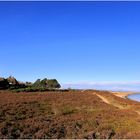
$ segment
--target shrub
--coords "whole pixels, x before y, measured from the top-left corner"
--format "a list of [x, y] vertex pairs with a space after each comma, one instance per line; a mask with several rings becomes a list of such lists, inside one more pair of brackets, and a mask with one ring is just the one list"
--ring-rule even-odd
[[62, 114], [64, 115], [68, 115], [74, 113], [76, 110], [73, 108], [69, 106], [65, 106], [62, 110]]

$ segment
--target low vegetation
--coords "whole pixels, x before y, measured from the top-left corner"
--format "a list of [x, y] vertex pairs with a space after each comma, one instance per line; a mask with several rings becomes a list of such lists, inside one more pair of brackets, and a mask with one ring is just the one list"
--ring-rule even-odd
[[[21, 139], [27, 138], [28, 139], [43, 139], [41, 138], [50, 139], [78, 138], [85, 139], [116, 139], [135, 138], [140, 139], [140, 115], [135, 112], [135, 109], [139, 109], [140, 103], [124, 99], [117, 97], [108, 92], [94, 91], [74, 91], [70, 90], [66, 92], [59, 91], [47, 91], [43, 92], [25, 93], [27, 92], [14, 93], [10, 91], [5, 90], [1, 90], [0, 93], [0, 138], [5, 139], [9, 138], [10, 139], [16, 138]], [[99, 94], [110, 100], [115, 101], [115, 104], [125, 104], [131, 108], [118, 108], [112, 104], [108, 104], [102, 101], [96, 94]]]

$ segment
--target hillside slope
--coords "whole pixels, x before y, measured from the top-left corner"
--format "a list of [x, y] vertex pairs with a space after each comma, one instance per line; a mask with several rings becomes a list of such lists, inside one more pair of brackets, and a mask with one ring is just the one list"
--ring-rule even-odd
[[[12, 93], [8, 91], [0, 91], [0, 138], [62, 138], [85, 138], [89, 139], [94, 138], [98, 139], [121, 138], [140, 138], [140, 115], [137, 113], [140, 109], [140, 103], [133, 101], [125, 99], [120, 98], [115, 96], [109, 92], [90, 90], [92, 91], [78, 91], [58, 92], [28, 93]], [[103, 98], [109, 102], [104, 102]]]

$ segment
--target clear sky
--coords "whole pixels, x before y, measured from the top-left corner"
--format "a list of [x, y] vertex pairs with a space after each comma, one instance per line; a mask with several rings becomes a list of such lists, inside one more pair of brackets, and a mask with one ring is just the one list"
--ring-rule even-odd
[[140, 6], [140, 2], [0, 2], [0, 72], [0, 76], [7, 76], [12, 75], [22, 81], [33, 81], [39, 78], [56, 78], [62, 83], [95, 82], [109, 81], [110, 82], [125, 82], [140, 81]]

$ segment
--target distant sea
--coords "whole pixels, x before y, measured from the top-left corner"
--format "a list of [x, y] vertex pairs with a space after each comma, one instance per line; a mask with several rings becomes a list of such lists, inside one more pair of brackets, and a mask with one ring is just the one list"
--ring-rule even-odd
[[128, 98], [132, 100], [139, 101], [140, 103], [140, 93], [135, 93], [137, 94], [131, 94], [127, 96]]
[[90, 89], [105, 90], [120, 91], [127, 91], [136, 92], [140, 92], [140, 82], [138, 83], [104, 83], [100, 82], [102, 83], [77, 83], [73, 84], [75, 83], [69, 84], [61, 84], [62, 86], [62, 88], [67, 88], [82, 89]]
[[[62, 84], [62, 88], [66, 89], [65, 88], [81, 89], [92, 89], [103, 90], [118, 91], [122, 91], [126, 92], [128, 91], [136, 93], [135, 92], [137, 93], [135, 94], [128, 95], [128, 98], [132, 100], [139, 101], [140, 103], [140, 83], [90, 83], [92, 84], [84, 83], [78, 83], [74, 84]], [[139, 91], [139, 95], [138, 93]]]

